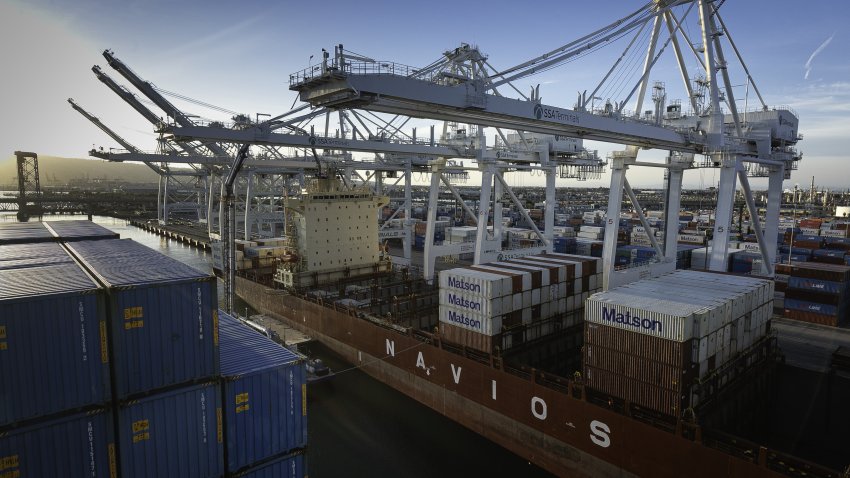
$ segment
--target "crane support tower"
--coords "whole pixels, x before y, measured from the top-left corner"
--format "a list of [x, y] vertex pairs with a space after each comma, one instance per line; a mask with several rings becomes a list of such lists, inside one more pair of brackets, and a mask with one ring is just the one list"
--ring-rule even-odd
[[17, 161], [18, 187], [18, 210], [17, 217], [20, 222], [26, 222], [33, 215], [40, 215], [42, 206], [37, 154], [32, 152], [14, 151]]

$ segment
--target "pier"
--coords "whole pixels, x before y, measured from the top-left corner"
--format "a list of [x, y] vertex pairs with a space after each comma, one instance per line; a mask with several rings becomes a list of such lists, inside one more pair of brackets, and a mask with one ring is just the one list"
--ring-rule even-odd
[[147, 221], [137, 220], [130, 220], [131, 225], [167, 238], [176, 240], [189, 245], [206, 250], [211, 250], [209, 235], [204, 225], [199, 224], [195, 225], [175, 225], [177, 224], [161, 225], [154, 220]]

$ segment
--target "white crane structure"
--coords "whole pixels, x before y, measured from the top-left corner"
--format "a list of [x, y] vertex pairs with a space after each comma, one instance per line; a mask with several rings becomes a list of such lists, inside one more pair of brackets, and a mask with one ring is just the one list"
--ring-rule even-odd
[[[595, 140], [626, 145], [625, 150], [613, 152], [609, 158], [612, 172], [604, 245], [605, 288], [674, 269], [676, 257], [679, 208], [683, 170], [710, 166], [721, 169], [710, 269], [726, 271], [729, 235], [738, 179], [741, 184], [764, 261], [764, 273], [772, 276], [775, 259], [781, 184], [801, 157], [793, 147], [799, 139], [797, 117], [789, 108], [768, 108], [720, 15], [721, 0], [655, 0], [607, 26], [521, 64], [497, 71], [477, 49], [466, 45], [444, 53], [441, 59], [422, 69], [350, 54], [340, 45], [318, 65], [290, 75], [290, 89], [299, 92], [301, 100], [315, 107], [362, 110], [476, 125], [478, 162], [483, 175], [479, 216], [479, 246], [476, 251], [476, 262], [486, 260], [489, 245], [484, 233], [492, 188], [503, 186], [497, 162], [487, 156], [483, 128], [494, 127], [503, 143], [510, 143], [501, 129], [516, 130], [521, 143], [527, 146], [531, 135], [554, 135], [586, 140]], [[636, 167], [664, 168], [666, 177], [665, 237], [662, 245], [650, 236], [658, 262], [639, 268], [615, 272], [614, 260], [623, 193], [628, 196], [645, 228], [648, 224], [627, 179], [627, 170]], [[585, 90], [571, 109], [543, 104], [537, 86], [528, 97], [515, 88], [518, 98], [504, 97], [498, 88], [561, 65], [630, 37], [629, 45], [589, 96]], [[685, 113], [677, 103], [667, 105], [665, 84], [657, 82], [652, 89], [653, 109], [641, 114], [651, 84], [650, 75], [665, 50], [672, 50], [691, 109]], [[608, 98], [604, 107], [596, 110], [594, 101], [616, 77], [646, 36], [642, 70], [632, 88], [618, 98]], [[724, 50], [731, 46], [745, 76], [748, 90], [751, 86], [761, 104], [755, 112], [739, 111]], [[747, 176], [768, 176], [769, 180], [765, 235], [752, 196]], [[668, 151], [664, 162], [637, 161], [640, 148]], [[552, 168], [552, 149], [539, 152], [537, 160], [541, 168]], [[547, 214], [552, 206], [548, 192], [555, 179], [551, 169], [547, 170]], [[696, 22], [700, 38], [688, 37], [688, 19]], [[700, 73], [692, 81], [686, 56], [695, 64]], [[626, 112], [625, 105], [635, 100], [635, 113]], [[547, 215], [546, 230], [551, 226]]]
[[[160, 223], [166, 223], [172, 215], [193, 216], [199, 221], [205, 218], [204, 210], [205, 206], [201, 198], [208, 175], [206, 171], [195, 168], [171, 168], [168, 162], [169, 155], [145, 155], [136, 147], [120, 136], [69, 97], [68, 102], [73, 108], [114, 140], [140, 161], [156, 173], [159, 179], [157, 202], [158, 219]], [[92, 156], [110, 160], [109, 153], [92, 149], [89, 153]]]
[[[243, 229], [246, 239], [256, 236], [277, 236], [283, 229], [284, 216], [277, 200], [292, 188], [290, 181], [295, 177], [302, 186], [304, 171], [321, 169], [323, 163], [339, 171], [346, 182], [373, 183], [377, 194], [382, 194], [385, 176], [396, 178], [395, 185], [404, 180], [405, 199], [385, 223], [379, 235], [380, 239], [402, 238], [404, 246], [404, 261], [410, 262], [413, 233], [409, 226], [400, 230], [386, 227], [403, 211], [405, 217], [411, 217], [411, 174], [416, 171], [433, 171], [463, 205], [463, 199], [450, 181], [468, 176], [466, 168], [447, 158], [476, 158], [480, 155], [474, 144], [466, 144], [465, 135], [458, 133], [459, 126], [450, 135], [445, 124], [443, 136], [449, 143], [437, 144], [433, 126], [428, 137], [418, 138], [415, 130], [408, 136], [400, 131], [406, 120], [395, 125], [367, 112], [318, 110], [304, 112], [309, 104], [262, 122], [253, 122], [245, 115], [234, 116], [232, 125], [219, 122], [199, 124], [161, 96], [158, 89], [142, 79], [108, 50], [104, 54], [110, 64], [167, 114], [170, 122], [158, 117], [138, 100], [135, 95], [117, 84], [96, 66], [92, 69], [99, 79], [154, 125], [159, 135], [157, 153], [145, 153], [108, 132], [125, 150], [91, 151], [93, 156], [114, 161], [140, 161], [150, 165], [160, 163], [165, 185], [190, 171], [167, 167], [168, 163], [188, 165], [204, 177], [209, 192], [205, 202], [201, 191], [197, 195], [197, 203], [207, 203], [206, 215], [210, 233], [214, 236], [223, 220], [224, 209], [216, 207], [216, 185], [224, 189], [222, 178], [231, 162], [230, 154], [240, 144], [252, 144], [262, 151], [246, 160], [233, 185], [238, 229]], [[582, 149], [577, 141], [567, 141], [571, 160], [561, 163], [563, 177], [586, 177], [602, 170], [600, 161]], [[427, 270], [433, 271], [436, 257], [462, 254], [473, 249], [473, 243], [430, 248]], [[519, 161], [531, 163], [537, 160], [537, 153], [516, 151], [503, 146], [498, 150], [483, 153], [491, 159], [506, 154]], [[325, 135], [316, 135], [314, 124], [308, 132], [299, 125], [324, 115]], [[373, 160], [352, 160], [351, 151], [376, 153]], [[166, 200], [160, 210], [160, 218], [164, 223], [175, 206]], [[331, 114], [339, 114], [339, 128], [331, 135]], [[313, 151], [315, 162], [308, 159], [307, 150]], [[262, 182], [263, 193], [258, 195], [256, 185]], [[501, 247], [499, 242], [491, 253], [498, 253]], [[295, 149], [295, 156], [289, 155], [287, 149]], [[320, 157], [315, 150], [320, 148], [325, 152]], [[104, 125], [98, 120], [94, 123], [103, 129]], [[522, 166], [530, 171], [535, 166]]]

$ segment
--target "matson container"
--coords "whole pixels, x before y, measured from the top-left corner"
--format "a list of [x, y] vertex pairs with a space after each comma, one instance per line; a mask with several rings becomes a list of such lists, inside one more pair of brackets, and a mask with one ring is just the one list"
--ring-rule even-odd
[[[490, 317], [501, 315], [513, 311], [512, 303], [506, 304], [502, 297], [491, 299], [471, 294], [460, 293], [449, 290], [440, 290], [438, 294], [439, 298], [439, 304], [465, 311], [477, 312]], [[511, 305], [507, 309], [504, 305]]]
[[711, 311], [704, 306], [659, 299], [654, 297], [649, 298], [636, 295], [619, 293], [614, 289], [605, 292], [594, 294], [585, 301], [585, 321], [615, 327], [634, 332], [681, 342], [700, 336], [702, 332], [700, 328], [701, 322], [708, 323], [707, 315]]
[[170, 391], [140, 400], [130, 401], [120, 405], [116, 414], [118, 422], [117, 431], [120, 476], [124, 478], [145, 477], [220, 477], [224, 473], [223, 452], [223, 433], [222, 429], [219, 386], [215, 384], [202, 384]]
[[227, 471], [234, 472], [282, 453], [306, 446], [307, 434], [306, 399], [306, 373], [303, 359], [280, 345], [244, 325], [236, 319], [220, 311], [221, 368], [227, 464]]
[[44, 223], [46, 228], [51, 232], [53, 236], [64, 242], [70, 242], [82, 240], [113, 239], [117, 239], [119, 234], [90, 221], [82, 220], [74, 220], [70, 221], [49, 221]]
[[476, 295], [488, 298], [496, 298], [511, 294], [513, 289], [512, 279], [506, 276], [463, 268], [454, 269], [443, 271], [439, 273], [439, 284], [440, 290], [451, 291], [456, 294], [460, 293]]
[[[441, 304], [439, 307], [439, 322], [449, 324], [480, 334], [487, 335], [494, 335], [500, 332], [502, 327], [502, 316], [497, 316], [493, 317], [480, 312]], [[529, 315], [529, 321], [531, 320]]]
[[106, 327], [102, 295], [96, 283], [75, 262], [66, 262], [53, 265], [0, 270], [0, 426], [21, 421], [107, 402], [111, 398]]
[[101, 409], [96, 411], [73, 415], [6, 432], [0, 434], [0, 474], [3, 478], [54, 477], [116, 477], [114, 437], [112, 415], [110, 411]]
[[117, 398], [122, 399], [168, 386], [182, 384], [215, 376], [218, 371], [217, 300], [215, 278], [130, 240], [100, 240], [76, 242], [67, 246], [108, 289], [108, 304], [115, 387]]
[[239, 473], [230, 476], [236, 478], [303, 478], [306, 476], [305, 459], [303, 452], [299, 452], [285, 455]]

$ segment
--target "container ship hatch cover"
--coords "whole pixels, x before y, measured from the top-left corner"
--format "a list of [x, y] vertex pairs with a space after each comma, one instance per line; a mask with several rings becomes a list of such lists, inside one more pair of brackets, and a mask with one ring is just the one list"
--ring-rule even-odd
[[[594, 257], [548, 254], [440, 272], [439, 288], [411, 275], [405, 268], [395, 269], [377, 243], [377, 211], [387, 200], [364, 190], [350, 190], [335, 179], [315, 180], [299, 199], [286, 199], [287, 234], [272, 272], [238, 271], [236, 293], [261, 312], [283, 320], [325, 344], [370, 375], [558, 476], [842, 476], [840, 473], [712, 428], [716, 422], [752, 419], [776, 369], [778, 353], [775, 337], [768, 334], [772, 281], [716, 279], [707, 288], [695, 271], [635, 284], [601, 294], [601, 261]], [[682, 286], [694, 307], [669, 302], [665, 313], [633, 298], [662, 293], [672, 282], [702, 285]], [[628, 332], [624, 323], [642, 315], [649, 328], [642, 333]]]

